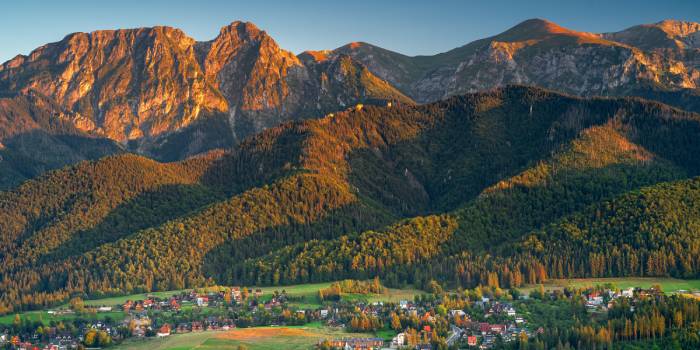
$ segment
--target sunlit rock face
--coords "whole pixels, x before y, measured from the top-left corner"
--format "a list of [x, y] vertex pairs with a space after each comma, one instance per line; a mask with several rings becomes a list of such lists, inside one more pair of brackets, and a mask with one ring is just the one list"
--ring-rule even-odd
[[197, 61], [194, 48], [195, 41], [177, 29], [166, 27], [147, 28], [71, 34], [58, 43], [49, 44], [37, 49], [27, 57], [19, 57], [5, 64], [0, 74], [3, 89], [22, 93], [33, 92], [47, 97], [76, 114], [75, 125], [81, 130], [101, 135], [120, 142], [134, 139], [154, 137], [186, 126], [205, 112], [224, 112], [227, 108], [226, 102], [212, 85], [208, 83]]
[[410, 57], [362, 43], [349, 44], [333, 51], [349, 55], [365, 64], [373, 73], [393, 84], [418, 102], [428, 102], [459, 94], [492, 88], [508, 84], [527, 84], [545, 87], [579, 95], [627, 95], [648, 87], [667, 90], [697, 89], [700, 84], [700, 24], [691, 22], [665, 21], [650, 25], [636, 26], [620, 32], [600, 34], [573, 31], [546, 20], [533, 19], [524, 22], [498, 35], [477, 41], [438, 55]]
[[[197, 132], [190, 132], [191, 142], [180, 137], [177, 144], [188, 151], [178, 152], [178, 157], [221, 147], [229, 147], [247, 136], [287, 120], [314, 117], [369, 99], [378, 98], [410, 100], [349, 58], [348, 64], [363, 74], [362, 79], [337, 81], [325, 68], [334, 69], [329, 63], [303, 62], [293, 54], [280, 48], [271, 37], [251, 23], [235, 22], [222, 28], [214, 40], [199, 43], [178, 29], [165, 27], [112, 30], [70, 34], [61, 41], [40, 47], [27, 56], [18, 56], [0, 66], [0, 93], [25, 95], [33, 94], [50, 100], [61, 112], [62, 120], [70, 122], [79, 131], [113, 140], [130, 149], [157, 157], [172, 135], [194, 127]], [[228, 134], [206, 129], [221, 126], [220, 120], [224, 121]], [[328, 98], [329, 90], [336, 94]], [[348, 81], [358, 85], [348, 86]], [[343, 88], [328, 88], [337, 85]]]

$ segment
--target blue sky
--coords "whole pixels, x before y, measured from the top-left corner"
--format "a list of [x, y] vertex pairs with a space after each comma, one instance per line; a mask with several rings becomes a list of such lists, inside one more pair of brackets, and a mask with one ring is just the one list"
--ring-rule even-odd
[[24, 0], [5, 3], [0, 7], [0, 63], [19, 54], [27, 54], [35, 48], [49, 42], [58, 41], [70, 32], [162, 25], [177, 26], [197, 40], [208, 40], [214, 38], [220, 27], [236, 20], [250, 20], [272, 35], [282, 47], [297, 53], [307, 49], [332, 49], [352, 41], [365, 41], [409, 55], [432, 54], [445, 51], [477, 39], [498, 33], [528, 18], [545, 18], [572, 29], [595, 32], [616, 31], [637, 24], [655, 22], [667, 18], [700, 21], [700, 0], [605, 0], [576, 1], [494, 0], [485, 1], [451, 0], [396, 1], [392, 0], [314, 1], [297, 0], [281, 1], [248, 0], [244, 1], [119, 0], [103, 3], [99, 1]]

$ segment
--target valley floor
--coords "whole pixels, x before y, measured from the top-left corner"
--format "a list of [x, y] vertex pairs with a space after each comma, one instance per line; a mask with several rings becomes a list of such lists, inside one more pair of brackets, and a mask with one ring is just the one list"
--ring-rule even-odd
[[[140, 350], [238, 349], [240, 345], [250, 350], [285, 349], [310, 349], [323, 340], [350, 338], [381, 338], [388, 342], [398, 333], [388, 327], [382, 327], [375, 332], [359, 333], [352, 333], [341, 327], [333, 327], [321, 320], [316, 320], [301, 326], [263, 326], [222, 330], [213, 330], [176, 333], [163, 337], [129, 337], [121, 343], [110, 348], [122, 350]], [[166, 299], [175, 295], [189, 294], [182, 290], [104, 298], [85, 301], [86, 307], [105, 307], [110, 310], [106, 312], [96, 312], [78, 315], [69, 311], [70, 305], [64, 305], [52, 310], [34, 311], [18, 314], [23, 323], [31, 323], [54, 324], [60, 321], [69, 322], [81, 318], [87, 321], [86, 325], [95, 324], [99, 321], [109, 324], [121, 324], [126, 317], [134, 316], [122, 310], [122, 305], [128, 300], [135, 301], [153, 297]], [[548, 292], [571, 287], [582, 288], [602, 286], [607, 289], [626, 289], [632, 287], [646, 289], [658, 285], [665, 294], [675, 294], [681, 291], [688, 294], [700, 291], [700, 279], [686, 280], [667, 278], [598, 278], [594, 279], [573, 279], [551, 280], [543, 285]], [[309, 315], [322, 308], [333, 308], [328, 301], [322, 302], [319, 298], [319, 290], [331, 287], [330, 283], [323, 283], [268, 287], [251, 287], [254, 291], [262, 293], [257, 299], [261, 304], [270, 302], [272, 296], [282, 291], [289, 299], [288, 306], [293, 310], [301, 310]], [[358, 301], [360, 305], [376, 302], [389, 302], [398, 304], [403, 300], [411, 302], [417, 297], [427, 292], [415, 289], [395, 289], [385, 288], [381, 294], [343, 294], [342, 300], [353, 304]], [[528, 323], [533, 325], [546, 324], [545, 317], [537, 316], [544, 306], [537, 304], [528, 304], [522, 315]], [[215, 304], [211, 306], [198, 307], [190, 302], [181, 306], [183, 311], [204, 316], [211, 314], [221, 307]], [[16, 321], [17, 316], [12, 314], [0, 317], [0, 324], [9, 327]], [[529, 294], [540, 287], [537, 285], [520, 288], [521, 294]], [[198, 290], [196, 294], [219, 291], [222, 287], [217, 286]], [[172, 312], [165, 311], [161, 316], [172, 317]], [[149, 316], [158, 318], [158, 312], [151, 315], [149, 310]], [[523, 306], [516, 305], [519, 313]], [[553, 304], [546, 307], [562, 307]]]

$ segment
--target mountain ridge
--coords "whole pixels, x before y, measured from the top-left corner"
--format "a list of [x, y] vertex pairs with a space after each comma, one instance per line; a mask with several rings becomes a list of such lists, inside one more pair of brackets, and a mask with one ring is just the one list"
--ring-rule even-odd
[[[295, 55], [280, 48], [268, 34], [251, 23], [236, 21], [222, 28], [217, 36], [209, 41], [199, 42], [188, 36], [180, 29], [164, 26], [99, 31], [69, 34], [60, 41], [39, 47], [26, 56], [19, 56], [0, 65], [0, 95], [37, 95], [50, 102], [42, 113], [58, 116], [83, 134], [115, 141], [122, 149], [163, 160], [176, 160], [217, 148], [229, 148], [250, 135], [288, 120], [316, 117], [353, 106], [358, 103], [382, 103], [386, 101], [414, 102], [348, 57], [338, 57], [326, 62], [303, 62]], [[41, 155], [27, 153], [26, 161], [39, 163]], [[15, 184], [28, 177], [15, 176], [5, 183]], [[11, 152], [13, 143], [0, 140]], [[72, 163], [67, 159], [56, 163], [60, 165]], [[24, 115], [22, 119], [31, 120], [32, 115]], [[12, 123], [0, 127], [13, 128]], [[22, 138], [16, 131], [12, 137]]]
[[[395, 85], [418, 102], [429, 102], [460, 94], [483, 90], [508, 84], [529, 84], [584, 96], [606, 95], [613, 96], [637, 96], [653, 98], [653, 94], [642, 94], [641, 87], [650, 86], [657, 91], [693, 90], [697, 91], [699, 68], [695, 59], [697, 48], [675, 45], [672, 51], [666, 52], [656, 44], [635, 46], [653, 39], [638, 34], [610, 33], [599, 34], [575, 31], [542, 19], [531, 19], [522, 22], [499, 34], [475, 41], [454, 49], [433, 55], [408, 56], [365, 43], [361, 45], [347, 45], [337, 48], [334, 52], [351, 55], [363, 63], [379, 76]], [[693, 33], [698, 23], [667, 20], [648, 27], [680, 27], [683, 34]], [[673, 103], [672, 99], [666, 99], [666, 103]], [[690, 39], [695, 34], [687, 34]]]
[[[495, 273], [504, 287], [541, 282], [547, 275], [558, 276], [558, 262], [517, 248], [535, 232], [596, 205], [648, 186], [691, 178], [699, 175], [700, 115], [639, 98], [582, 98], [531, 87], [510, 86], [485, 92], [463, 95], [427, 105], [366, 106], [315, 119], [287, 122], [246, 139], [232, 150], [174, 163], [161, 163], [133, 154], [118, 155], [57, 170], [27, 182], [11, 192], [0, 192], [0, 215], [4, 242], [0, 247], [0, 310], [25, 310], [62, 302], [72, 295], [98, 296], [216, 284], [261, 284], [302, 283], [341, 277], [363, 278], [378, 275], [391, 286], [409, 282], [421, 287], [434, 278], [450, 286], [473, 287]], [[681, 273], [669, 265], [682, 262], [682, 253], [697, 253], [674, 244], [675, 253], [664, 268], [650, 270], [649, 275]], [[585, 275], [588, 257], [570, 263], [568, 277]], [[372, 250], [361, 244], [364, 237], [378, 243]], [[635, 258], [645, 263], [649, 256], [645, 251]], [[698, 274], [691, 265], [682, 276]], [[637, 275], [627, 270], [618, 270], [618, 275]], [[593, 246], [591, 253], [603, 253]]]

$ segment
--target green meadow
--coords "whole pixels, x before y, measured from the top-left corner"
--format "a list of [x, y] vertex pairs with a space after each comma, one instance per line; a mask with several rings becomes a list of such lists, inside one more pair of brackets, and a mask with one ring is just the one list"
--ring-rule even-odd
[[[671, 293], [681, 290], [690, 290], [688, 291], [700, 290], [700, 279], [694, 279], [686, 280], [673, 278], [655, 277], [625, 277], [623, 278], [597, 278], [575, 279], [555, 279], [547, 281], [544, 285], [545, 289], [554, 290], [569, 287], [582, 288], [606, 285], [610, 284], [620, 289], [624, 289], [632, 287], [649, 288], [654, 285], [659, 285], [664, 292]], [[529, 292], [538, 286], [529, 285], [519, 289], [523, 292]]]

